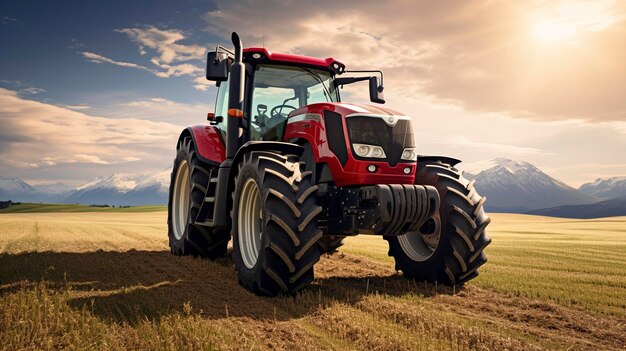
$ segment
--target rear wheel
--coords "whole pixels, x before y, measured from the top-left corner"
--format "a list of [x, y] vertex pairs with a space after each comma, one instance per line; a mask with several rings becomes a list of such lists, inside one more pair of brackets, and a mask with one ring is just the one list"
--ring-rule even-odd
[[285, 156], [271, 152], [252, 152], [245, 155], [239, 166], [233, 197], [232, 219], [233, 255], [240, 282], [243, 286], [257, 294], [272, 296], [280, 294], [291, 294], [311, 283], [313, 279], [313, 266], [318, 262], [320, 254], [317, 241], [323, 236], [317, 222], [322, 209], [316, 203], [315, 197], [317, 188], [311, 181], [311, 172], [304, 171], [304, 167], [295, 156]]
[[193, 223], [203, 203], [210, 176], [210, 166], [199, 159], [191, 137], [185, 137], [178, 143], [177, 154], [174, 164], [170, 186], [168, 208], [168, 232], [170, 249], [173, 254], [180, 255], [190, 255], [211, 258], [215, 258], [225, 254], [230, 237], [227, 231], [213, 229], [209, 227]]
[[419, 163], [416, 178], [416, 184], [431, 185], [437, 189], [441, 199], [440, 210], [417, 231], [398, 236], [389, 236], [384, 238], [389, 242], [389, 255], [395, 257], [397, 271], [402, 271], [404, 276], [418, 280], [443, 283], [449, 285], [461, 285], [478, 275], [478, 268], [486, 262], [487, 258], [483, 251], [491, 241], [485, 231], [486, 226], [490, 223], [490, 219], [484, 212], [483, 205], [486, 198], [480, 196], [474, 188], [474, 182], [466, 180], [457, 169], [442, 161], [424, 161]]

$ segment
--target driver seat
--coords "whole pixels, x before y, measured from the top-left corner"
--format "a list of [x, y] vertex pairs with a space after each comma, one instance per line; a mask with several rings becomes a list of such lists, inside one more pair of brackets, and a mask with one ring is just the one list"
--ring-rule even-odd
[[257, 107], [257, 114], [255, 117], [255, 121], [258, 126], [262, 129], [265, 129], [269, 122], [270, 117], [266, 114], [267, 110], [267, 105], [263, 104], [259, 104]]

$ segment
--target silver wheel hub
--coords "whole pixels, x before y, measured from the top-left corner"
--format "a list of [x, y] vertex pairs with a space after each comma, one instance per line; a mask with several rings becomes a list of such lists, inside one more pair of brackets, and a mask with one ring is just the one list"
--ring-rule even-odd
[[263, 209], [261, 205], [260, 194], [259, 188], [254, 179], [250, 178], [245, 182], [239, 198], [238, 214], [237, 221], [239, 248], [240, 254], [244, 264], [248, 269], [252, 269], [256, 265], [261, 247], [263, 219]]
[[408, 257], [414, 261], [421, 262], [425, 261], [430, 258], [439, 245], [441, 234], [441, 221], [438, 215], [430, 218], [420, 227], [419, 231], [409, 232], [403, 235], [398, 236], [398, 241], [403, 251]]
[[189, 163], [184, 159], [179, 165], [176, 174], [174, 182], [174, 188], [172, 202], [172, 225], [174, 236], [178, 241], [183, 237], [186, 227], [188, 219], [190, 190], [189, 173]]

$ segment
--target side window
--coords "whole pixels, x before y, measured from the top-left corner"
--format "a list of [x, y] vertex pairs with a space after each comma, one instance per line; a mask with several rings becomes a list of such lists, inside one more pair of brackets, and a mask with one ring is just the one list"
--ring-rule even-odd
[[316, 85], [314, 85], [307, 88], [307, 104], [317, 102], [325, 102], [332, 101], [330, 97], [327, 96], [327, 94], [324, 89], [324, 86], [320, 84]]
[[[293, 88], [273, 87], [265, 87], [261, 86], [255, 86], [252, 100], [253, 112], [251, 135], [251, 140], [263, 140], [265, 133], [286, 120], [289, 113], [295, 108], [300, 107]], [[294, 108], [285, 107], [281, 107], [284, 104]]]
[[216, 127], [221, 130], [224, 135], [225, 135], [227, 129], [226, 124], [227, 114], [228, 108], [229, 84], [229, 80], [221, 82], [218, 91], [217, 98], [215, 106], [215, 116], [223, 116], [223, 119]]

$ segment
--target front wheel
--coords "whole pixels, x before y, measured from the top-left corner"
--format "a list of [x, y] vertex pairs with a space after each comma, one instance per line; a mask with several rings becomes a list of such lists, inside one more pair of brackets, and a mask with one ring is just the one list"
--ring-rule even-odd
[[313, 266], [318, 262], [320, 254], [317, 242], [322, 236], [322, 232], [318, 227], [318, 217], [322, 210], [316, 203], [317, 186], [311, 182], [311, 172], [306, 171], [296, 156], [285, 156], [272, 152], [252, 152], [245, 155], [239, 166], [235, 182], [235, 190], [233, 196], [232, 219], [233, 255], [237, 272], [242, 285], [257, 294], [271, 296], [282, 294], [292, 294], [311, 283], [313, 279]]
[[416, 184], [431, 185], [438, 190], [441, 200], [439, 212], [425, 222], [419, 230], [402, 235], [384, 237], [389, 243], [389, 255], [394, 257], [397, 271], [402, 271], [404, 276], [421, 281], [439, 282], [448, 285], [461, 285], [478, 275], [478, 270], [487, 260], [484, 250], [491, 241], [485, 231], [486, 226], [490, 223], [490, 219], [485, 213], [483, 207], [485, 198], [480, 196], [474, 188], [474, 182], [466, 180], [459, 171], [451, 165], [442, 161], [424, 161], [419, 163], [416, 175]]
[[344, 245], [345, 236], [335, 235], [328, 235], [321, 238], [318, 242], [320, 249], [321, 253], [329, 254], [333, 254], [338, 251], [339, 248]]

